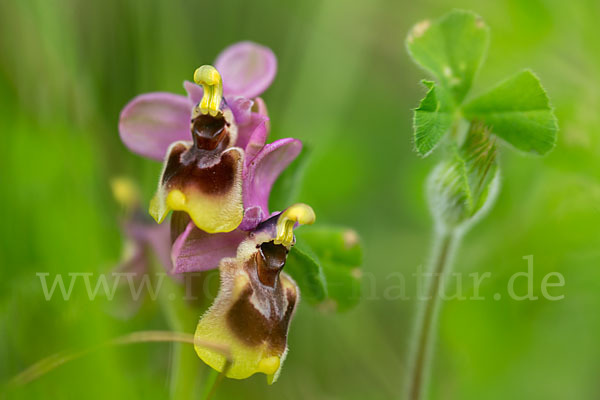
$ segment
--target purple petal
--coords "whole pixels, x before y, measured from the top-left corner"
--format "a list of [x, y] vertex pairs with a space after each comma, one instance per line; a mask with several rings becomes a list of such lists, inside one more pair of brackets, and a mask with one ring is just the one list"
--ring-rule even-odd
[[155, 256], [167, 272], [171, 271], [169, 229], [168, 225], [157, 225], [135, 220], [126, 220], [122, 226], [127, 242], [132, 249], [127, 256], [116, 268], [114, 272], [119, 273], [131, 274], [131, 276], [121, 276], [118, 281], [118, 285], [115, 292], [116, 306], [109, 309], [110, 313], [119, 318], [130, 318], [137, 312], [145, 297], [141, 292], [139, 296], [133, 296], [129, 282], [132, 281], [136, 287], [141, 287], [146, 274], [151, 272], [150, 262], [151, 257]]
[[127, 257], [122, 260], [115, 268], [115, 272], [124, 273], [130, 273], [135, 274], [136, 277], [145, 273], [149, 270], [148, 259], [145, 250], [145, 243], [129, 238], [125, 247], [130, 246], [130, 249], [127, 253]]
[[[269, 120], [268, 117], [256, 113], [252, 113], [250, 119], [246, 125], [238, 127], [238, 137], [235, 145], [242, 148], [247, 152], [250, 150], [250, 157], [246, 152], [245, 159], [245, 164], [249, 163], [251, 159], [255, 157], [257, 152], [264, 146], [268, 135], [267, 125]], [[253, 149], [252, 151], [249, 146]]]
[[[244, 208], [247, 209], [256, 206], [260, 207], [263, 211], [264, 216], [269, 215], [268, 210], [268, 201], [271, 189], [273, 184], [282, 171], [296, 158], [302, 149], [302, 144], [299, 140], [291, 138], [278, 140], [263, 147], [252, 161], [248, 165], [243, 184]], [[243, 221], [242, 224], [247, 223], [249, 221]]]
[[160, 225], [155, 225], [148, 233], [148, 241], [154, 251], [157, 258], [168, 272], [172, 271], [172, 264], [170, 255], [171, 251], [170, 229], [169, 224], [162, 224]]
[[134, 283], [135, 287], [140, 287], [144, 275], [149, 271], [148, 256], [144, 244], [133, 240], [129, 242], [132, 249], [127, 258], [121, 261], [112, 272], [118, 274], [131, 274], [130, 278], [125, 275], [120, 277], [114, 295], [115, 302], [110, 302], [110, 306], [108, 312], [112, 315], [121, 319], [130, 319], [139, 309], [144, 300], [144, 296], [134, 297], [128, 282], [130, 280]]
[[253, 105], [253, 101], [247, 98], [239, 96], [227, 98], [227, 104], [231, 110], [234, 116], [235, 121], [238, 126], [247, 124], [250, 120], [251, 116], [251, 110]]
[[238, 139], [238, 146], [242, 146], [245, 150], [246, 154], [245, 160], [247, 164], [253, 159], [261, 148], [264, 147], [267, 138], [270, 131], [270, 122], [266, 105], [263, 99], [259, 97], [254, 99], [254, 103], [252, 109], [252, 114], [254, 127], [243, 129], [240, 135], [242, 139]]
[[157, 258], [162, 264], [166, 271], [170, 271], [172, 268], [170, 256], [170, 227], [166, 224], [158, 225], [151, 222], [131, 221], [127, 221], [124, 226], [124, 229], [126, 236], [136, 243], [139, 243], [143, 246], [148, 245], [150, 246], [150, 250], [154, 252]]
[[217, 268], [222, 258], [229, 257], [235, 257], [238, 245], [247, 237], [247, 233], [239, 230], [235, 230], [231, 232], [209, 234], [197, 228], [191, 221], [184, 231], [173, 244], [171, 255], [173, 266], [172, 273], [178, 274], [186, 272], [203, 271]]
[[275, 55], [269, 48], [249, 41], [237, 43], [228, 47], [220, 53], [215, 62], [215, 66], [222, 76], [224, 88], [224, 92], [226, 96], [242, 96], [248, 98], [252, 98], [256, 97], [265, 91], [271, 84], [275, 76], [277, 68], [277, 61]]
[[244, 216], [243, 220], [238, 229], [246, 231], [252, 230], [262, 222], [266, 217], [261, 207], [257, 206], [251, 206], [253, 207], [246, 208], [244, 212]]
[[124, 107], [120, 115], [119, 130], [122, 141], [130, 150], [143, 156], [162, 161], [170, 144], [177, 141], [190, 139], [190, 130], [191, 104], [186, 97], [169, 93], [158, 92], [145, 94], [136, 97]]
[[190, 81], [184, 81], [184, 88], [186, 91], [192, 107], [199, 103], [201, 100], [203, 96], [203, 90], [202, 86], [196, 84]]
[[262, 98], [257, 96], [254, 100], [254, 104], [253, 111], [254, 111], [261, 115], [268, 116], [268, 112], [266, 104]]

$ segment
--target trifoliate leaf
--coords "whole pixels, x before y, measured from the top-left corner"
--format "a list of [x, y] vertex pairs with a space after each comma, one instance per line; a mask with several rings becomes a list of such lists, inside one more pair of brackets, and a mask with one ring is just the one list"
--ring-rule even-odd
[[495, 141], [482, 124], [472, 124], [464, 143], [460, 148], [455, 146], [453, 156], [439, 163], [429, 176], [427, 188], [427, 195], [431, 211], [437, 223], [445, 229], [453, 229], [472, 222], [483, 214], [495, 198], [498, 186], [498, 178], [497, 151]]
[[320, 227], [309, 227], [297, 232], [297, 242], [308, 243], [320, 261], [327, 285], [327, 300], [321, 304], [326, 308], [333, 308], [338, 311], [344, 311], [356, 305], [360, 298], [361, 283], [360, 279], [361, 273], [360, 268], [362, 261], [362, 249], [356, 232], [350, 229], [344, 228]]
[[483, 122], [492, 132], [517, 148], [524, 151], [543, 155], [552, 149], [555, 145], [558, 129], [557, 121], [549, 101], [548, 97], [539, 80], [531, 71], [525, 70], [502, 82], [494, 88], [465, 105], [463, 111], [466, 118]]
[[453, 121], [452, 110], [450, 106], [445, 92], [441, 89], [437, 88], [434, 82], [423, 80], [422, 82], [428, 89], [426, 95], [414, 111], [414, 118], [413, 123], [415, 146], [418, 153], [423, 156], [427, 156], [435, 147], [450, 127]]
[[455, 10], [436, 20], [432, 21], [428, 20], [422, 21], [413, 27], [406, 40], [407, 48], [414, 61], [432, 74], [439, 81], [442, 86], [450, 92], [456, 104], [460, 104], [469, 90], [473, 80], [482, 62], [489, 43], [489, 30], [481, 18], [470, 11]]
[[323, 272], [318, 258], [310, 248], [308, 244], [298, 240], [295, 245], [290, 249], [285, 266], [285, 271], [293, 277], [300, 289], [302, 297], [312, 304], [317, 304], [326, 300], [327, 296], [327, 286]]

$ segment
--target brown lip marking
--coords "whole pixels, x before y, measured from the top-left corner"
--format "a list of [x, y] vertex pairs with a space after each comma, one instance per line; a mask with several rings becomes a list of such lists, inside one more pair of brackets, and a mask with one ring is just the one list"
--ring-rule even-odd
[[262, 243], [255, 255], [256, 259], [258, 279], [265, 285], [274, 288], [280, 272], [284, 266], [286, 261], [288, 250], [282, 245], [275, 245], [272, 241], [270, 242]]
[[225, 138], [229, 136], [229, 125], [222, 114], [215, 117], [208, 115], [200, 115], [191, 121], [191, 131], [194, 142], [196, 148], [201, 150], [210, 151], [216, 150], [219, 146], [221, 151], [227, 147], [229, 140], [226, 140], [227, 143], [223, 143]]
[[172, 147], [167, 159], [165, 169], [162, 176], [161, 182], [164, 186], [178, 171], [181, 165], [181, 155], [186, 152], [187, 148], [183, 143], [178, 143]]
[[179, 144], [173, 147], [169, 155], [162, 179], [162, 184], [167, 186], [168, 190], [177, 189], [181, 190], [185, 193], [189, 190], [196, 190], [209, 195], [222, 195], [229, 192], [232, 188], [234, 184], [237, 171], [241, 157], [241, 153], [237, 151], [228, 151], [222, 154], [218, 162], [210, 167], [201, 167], [202, 157], [207, 155], [207, 152], [194, 148], [186, 149], [185, 145]]
[[279, 316], [272, 312], [268, 319], [255, 308], [250, 299], [253, 293], [253, 288], [249, 286], [241, 293], [240, 297], [232, 306], [227, 314], [227, 321], [229, 326], [235, 335], [246, 344], [250, 346], [258, 346], [266, 343], [268, 347], [269, 353], [274, 354], [281, 355], [286, 348], [288, 328], [296, 302], [296, 294], [291, 290], [285, 290], [285, 294], [287, 301], [287, 306], [283, 315]]
[[[284, 288], [280, 279], [276, 279], [273, 287], [263, 284], [258, 274], [257, 258], [262, 256], [256, 256], [251, 258], [246, 262], [245, 269], [250, 279], [249, 283], [228, 311], [226, 317], [228, 325], [237, 338], [250, 346], [267, 345], [268, 352], [273, 355], [281, 355], [286, 348], [288, 328], [297, 300], [297, 294], [295, 288]], [[252, 300], [253, 295], [256, 303], [261, 304], [268, 304], [270, 312], [267, 317], [258, 310]], [[267, 253], [272, 250], [268, 248]]]

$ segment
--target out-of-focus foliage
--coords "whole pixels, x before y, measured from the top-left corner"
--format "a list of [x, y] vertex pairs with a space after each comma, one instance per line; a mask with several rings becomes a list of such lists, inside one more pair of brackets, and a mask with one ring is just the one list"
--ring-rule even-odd
[[354, 230], [347, 228], [338, 228], [322, 226], [308, 228], [297, 234], [297, 241], [308, 248], [305, 254], [313, 254], [313, 257], [321, 267], [326, 290], [326, 297], [321, 300], [322, 307], [328, 311], [345, 311], [356, 305], [361, 297], [361, 286], [363, 252], [359, 237]]
[[[425, 260], [431, 233], [423, 182], [437, 155], [423, 161], [413, 152], [411, 111], [424, 93], [415, 83], [425, 75], [407, 56], [403, 40], [413, 23], [460, 7], [480, 14], [492, 31], [487, 59], [472, 90], [475, 95], [518, 70], [532, 68], [550, 95], [561, 127], [556, 147], [543, 159], [501, 149], [502, 191], [488, 217], [468, 233], [456, 263], [456, 271], [464, 274], [461, 288], [465, 296], [473, 295], [473, 280], [466, 275], [479, 270], [492, 272], [478, 290], [485, 300], [474, 301], [448, 300], [442, 312], [431, 396], [435, 399], [591, 399], [599, 397], [600, 269], [600, 48], [597, 33], [600, 5], [596, 0], [502, 0], [493, 2], [434, 0], [415, 2], [372, 0], [245, 1], [73, 0], [8, 0], [0, 3], [0, 182], [3, 190], [0, 199], [0, 380], [6, 379], [43, 357], [65, 349], [86, 347], [134, 330], [165, 329], [167, 325], [156, 303], [147, 300], [133, 320], [114, 319], [105, 300], [90, 301], [78, 276], [71, 301], [44, 299], [37, 272], [58, 273], [107, 271], [120, 257], [119, 209], [110, 196], [109, 179], [124, 174], [139, 180], [145, 200], [150, 200], [161, 166], [128, 153], [117, 136], [117, 119], [122, 106], [136, 94], [157, 90], [183, 93], [182, 80], [191, 78], [195, 67], [210, 62], [225, 45], [247, 38], [272, 47], [279, 59], [279, 73], [265, 97], [271, 117], [273, 138], [293, 136], [304, 140], [312, 149], [296, 199], [314, 207], [319, 223], [353, 227], [360, 234], [364, 250], [362, 298], [358, 306], [342, 314], [320, 313], [302, 301], [289, 331], [290, 352], [280, 381], [268, 388], [260, 376], [244, 381], [224, 380], [215, 398], [306, 399], [390, 399], [400, 394], [416, 288], [414, 273]], [[60, 368], [14, 393], [10, 398], [163, 399], [167, 397], [170, 344], [140, 344], [97, 352]], [[528, 267], [522, 256], [534, 255], [534, 288], [538, 296], [543, 276], [556, 270], [565, 276], [564, 300], [513, 301], [505, 292], [509, 276]], [[198, 359], [198, 385], [205, 381], [209, 370]], [[516, 292], [526, 291], [528, 282], [517, 280]], [[216, 275], [205, 286], [214, 290]]]
[[327, 297], [327, 283], [324, 276], [322, 266], [319, 260], [310, 247], [307, 247], [301, 242], [290, 249], [285, 266], [286, 272], [294, 278], [302, 294], [304, 300], [312, 304], [318, 304], [324, 301]]

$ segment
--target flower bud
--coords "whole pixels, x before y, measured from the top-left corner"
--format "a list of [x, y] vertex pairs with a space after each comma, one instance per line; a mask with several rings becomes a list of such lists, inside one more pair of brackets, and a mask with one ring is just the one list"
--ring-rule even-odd
[[496, 158], [497, 154], [495, 139], [490, 137], [490, 133], [482, 124], [472, 124], [462, 145], [455, 148], [449, 157], [438, 164], [429, 176], [427, 183], [427, 196], [431, 212], [439, 229], [448, 231], [467, 227], [485, 214], [495, 199], [498, 191], [499, 181], [499, 170]]

